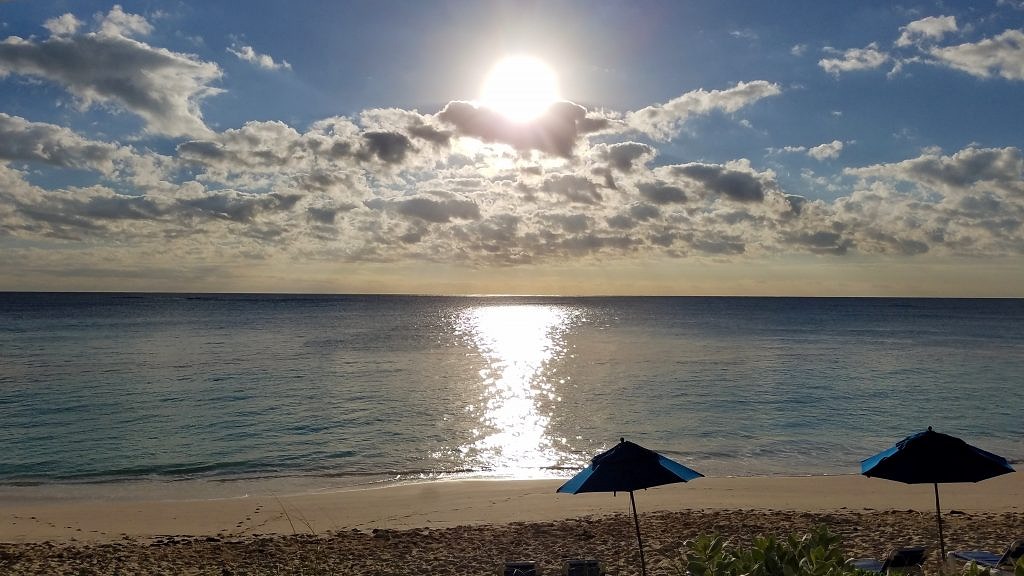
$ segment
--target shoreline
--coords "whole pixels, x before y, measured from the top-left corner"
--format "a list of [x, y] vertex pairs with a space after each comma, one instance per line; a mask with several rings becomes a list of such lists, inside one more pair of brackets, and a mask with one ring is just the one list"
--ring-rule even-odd
[[[254, 494], [249, 496], [207, 499], [82, 499], [26, 498], [33, 489], [6, 489], [0, 497], [0, 543], [58, 542], [112, 542], [126, 538], [149, 539], [171, 536], [241, 538], [257, 535], [322, 534], [350, 530], [443, 528], [557, 521], [629, 513], [629, 499], [623, 494], [592, 493], [575, 495], [554, 493], [564, 480], [473, 480], [434, 481], [380, 486], [347, 487], [315, 492]], [[657, 487], [635, 494], [639, 513], [695, 511], [777, 511], [822, 513], [834, 511], [912, 511], [934, 513], [934, 493], [928, 485], [909, 485], [855, 475], [813, 476], [705, 477], [686, 483]], [[975, 484], [947, 484], [939, 487], [942, 509], [948, 513], [1024, 513], [1024, 475], [1015, 472]]]
[[[456, 576], [498, 573], [505, 561], [535, 561], [541, 574], [560, 574], [568, 558], [600, 559], [608, 575], [637, 575], [639, 559], [628, 495], [602, 493], [554, 494], [563, 480], [450, 480], [446, 481], [275, 496], [271, 495], [209, 500], [78, 500], [21, 502], [7, 497], [0, 498], [0, 573], [14, 575], [52, 575], [193, 574], [197, 575], [344, 574], [355, 576], [400, 576], [424, 573]], [[907, 485], [855, 475], [782, 477], [713, 477], [636, 492], [649, 576], [678, 576], [678, 562], [692, 537], [720, 534], [736, 545], [748, 545], [758, 535], [801, 536], [823, 525], [840, 538], [844, 558], [880, 557], [894, 546], [923, 545], [929, 550], [924, 576], [941, 574], [932, 488], [926, 485]], [[940, 486], [947, 550], [983, 549], [1000, 551], [1024, 530], [1024, 474], [1008, 474], [981, 483]]]

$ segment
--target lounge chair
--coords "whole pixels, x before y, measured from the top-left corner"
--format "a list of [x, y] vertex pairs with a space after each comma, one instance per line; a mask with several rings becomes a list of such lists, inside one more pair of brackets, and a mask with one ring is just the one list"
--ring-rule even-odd
[[891, 550], [882, 561], [871, 558], [849, 560], [848, 564], [862, 570], [885, 574], [891, 570], [902, 571], [912, 571], [919, 570], [927, 555], [925, 547], [905, 547]]
[[1008, 568], [1012, 571], [1015, 564], [1024, 554], [1024, 540], [1016, 540], [1010, 544], [1002, 555], [998, 555], [992, 552], [979, 550], [961, 551], [953, 551], [948, 553], [948, 557], [968, 563], [974, 562], [981, 567], [993, 569], [1004, 569]]
[[526, 562], [518, 561], [516, 562], [506, 562], [504, 569], [503, 576], [537, 576], [536, 562]]
[[603, 576], [603, 571], [600, 562], [595, 559], [572, 559], [566, 561], [564, 574], [567, 576]]

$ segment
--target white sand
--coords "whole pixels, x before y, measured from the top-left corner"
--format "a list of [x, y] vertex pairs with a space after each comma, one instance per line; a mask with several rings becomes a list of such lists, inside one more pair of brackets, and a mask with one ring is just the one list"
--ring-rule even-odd
[[[318, 534], [347, 530], [439, 528], [467, 525], [550, 521], [584, 516], [629, 513], [628, 494], [555, 494], [559, 480], [527, 480], [523, 481], [449, 481], [322, 493], [204, 500], [70, 500], [52, 501], [20, 498], [17, 490], [0, 501], [0, 542], [82, 541], [107, 543], [124, 537], [149, 538], [164, 535], [239, 537], [257, 534]], [[654, 488], [635, 494], [639, 512], [694, 510], [769, 510], [819, 512], [827, 511], [912, 510], [926, 512], [935, 510], [932, 485], [911, 485], [851, 475], [847, 476], [706, 478], [687, 483]], [[952, 484], [939, 486], [943, 510], [971, 512], [1024, 512], [1024, 474], [1013, 473], [976, 484]]]

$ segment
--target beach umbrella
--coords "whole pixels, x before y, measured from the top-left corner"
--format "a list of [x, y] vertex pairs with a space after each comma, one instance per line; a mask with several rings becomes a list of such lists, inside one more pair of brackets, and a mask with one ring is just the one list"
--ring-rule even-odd
[[671, 483], [684, 482], [704, 476], [697, 472], [656, 452], [620, 438], [620, 442], [610, 449], [594, 457], [590, 465], [559, 487], [556, 492], [576, 494], [586, 492], [629, 492], [641, 561], [642, 574], [646, 576], [646, 571], [642, 540], [634, 496], [634, 491]]
[[888, 449], [862, 461], [861, 472], [864, 476], [881, 478], [911, 484], [932, 483], [934, 488], [941, 557], [945, 557], [938, 483], [976, 482], [1014, 471], [1005, 458], [970, 445], [961, 439], [934, 431], [930, 425], [927, 430], [908, 436]]

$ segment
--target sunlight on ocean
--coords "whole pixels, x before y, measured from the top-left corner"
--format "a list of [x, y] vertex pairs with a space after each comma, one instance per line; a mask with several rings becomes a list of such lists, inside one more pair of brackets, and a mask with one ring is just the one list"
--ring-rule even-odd
[[1019, 462], [1024, 455], [1019, 382], [1024, 370], [1024, 302], [1017, 300], [956, 300], [717, 298], [466, 298], [347, 296], [58, 295], [7, 294], [0, 305], [0, 441], [7, 453], [0, 465], [0, 485], [100, 485], [136, 481], [217, 483], [227, 494], [253, 482], [267, 481], [311, 488], [376, 482], [458, 477], [529, 478], [568, 476], [622, 436], [646, 444], [708, 475], [855, 473], [860, 459], [929, 424]]

